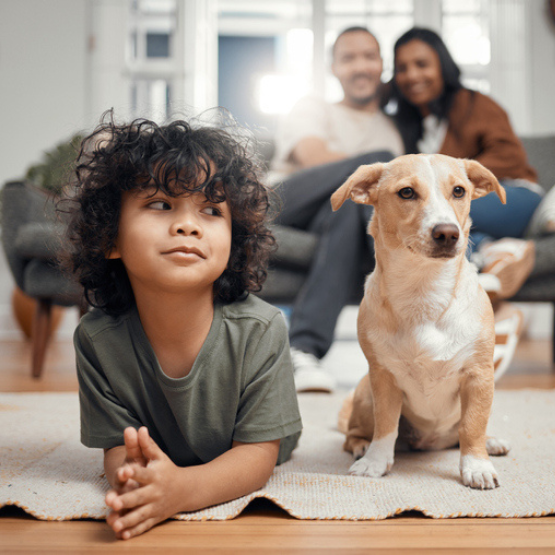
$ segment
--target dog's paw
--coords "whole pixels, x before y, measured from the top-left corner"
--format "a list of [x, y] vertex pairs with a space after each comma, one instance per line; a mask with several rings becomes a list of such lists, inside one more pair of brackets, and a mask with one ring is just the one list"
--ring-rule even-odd
[[492, 456], [503, 456], [507, 454], [510, 450], [510, 445], [506, 440], [489, 437], [486, 442], [486, 449], [488, 454]]
[[393, 464], [393, 459], [390, 460], [382, 458], [372, 458], [365, 456], [358, 460], [350, 467], [349, 472], [350, 475], [370, 477], [380, 477], [386, 474], [391, 468]]
[[485, 489], [495, 489], [499, 484], [497, 474], [493, 465], [488, 459], [481, 459], [471, 455], [467, 455], [461, 458], [460, 471], [463, 484], [472, 488], [484, 490]]
[[370, 441], [360, 439], [357, 441], [352, 443], [352, 453], [356, 461], [363, 457], [367, 450], [370, 444]]

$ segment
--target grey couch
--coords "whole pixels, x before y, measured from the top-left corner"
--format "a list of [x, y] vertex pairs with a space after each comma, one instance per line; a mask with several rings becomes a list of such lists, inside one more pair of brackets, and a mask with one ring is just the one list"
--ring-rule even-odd
[[[311, 233], [292, 228], [275, 226], [274, 230], [278, 243], [278, 249], [273, 260], [267, 281], [260, 296], [272, 303], [286, 305], [292, 304], [305, 279], [316, 249], [318, 237]], [[553, 303], [555, 312], [555, 234], [536, 238], [536, 262], [531, 276], [512, 300], [522, 302], [546, 302]], [[548, 191], [555, 183], [555, 136], [522, 138], [522, 140], [532, 166], [538, 171], [540, 184]], [[266, 157], [271, 156], [271, 145], [266, 144], [262, 154]], [[553, 361], [555, 365], [555, 316], [553, 326]], [[353, 299], [353, 304], [361, 301], [363, 289], [361, 281], [358, 297]]]

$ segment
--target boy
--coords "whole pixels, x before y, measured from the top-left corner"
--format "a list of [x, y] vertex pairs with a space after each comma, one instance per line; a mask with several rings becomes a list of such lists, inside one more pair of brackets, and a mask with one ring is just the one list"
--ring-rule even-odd
[[256, 169], [241, 146], [227, 132], [210, 128], [194, 128], [183, 120], [161, 127], [144, 119], [120, 127], [107, 118], [84, 142], [78, 162], [68, 234], [72, 249], [68, 262], [83, 286], [87, 300], [95, 309], [83, 317], [74, 335], [80, 392], [82, 442], [89, 447], [103, 448], [106, 476], [112, 487], [105, 499], [111, 510], [107, 520], [119, 539], [130, 539], [181, 511], [193, 511], [245, 495], [265, 485], [275, 466], [289, 458], [301, 431], [285, 324], [280, 312], [247, 292], [259, 290], [266, 276], [265, 268], [274, 240], [266, 226], [269, 193], [257, 179]]

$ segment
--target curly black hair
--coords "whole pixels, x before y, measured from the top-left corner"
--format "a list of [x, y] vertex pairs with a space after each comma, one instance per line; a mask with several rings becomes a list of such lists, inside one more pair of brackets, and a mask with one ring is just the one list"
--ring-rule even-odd
[[268, 227], [271, 192], [259, 180], [259, 167], [249, 152], [247, 141], [238, 139], [238, 133], [182, 120], [160, 125], [144, 118], [121, 125], [114, 122], [113, 112], [104, 114], [98, 127], [82, 142], [76, 166], [74, 180], [61, 204], [60, 211], [68, 213], [66, 266], [75, 276], [84, 289], [85, 298], [90, 305], [114, 316], [124, 313], [134, 304], [134, 294], [121, 259], [109, 259], [105, 256], [114, 248], [118, 232], [122, 193], [131, 190], [155, 189], [173, 197], [201, 191], [211, 203], [228, 202], [232, 219], [231, 253], [227, 268], [214, 284], [214, 298], [228, 304], [251, 292], [259, 292], [267, 275], [268, 260], [275, 247], [275, 240]]

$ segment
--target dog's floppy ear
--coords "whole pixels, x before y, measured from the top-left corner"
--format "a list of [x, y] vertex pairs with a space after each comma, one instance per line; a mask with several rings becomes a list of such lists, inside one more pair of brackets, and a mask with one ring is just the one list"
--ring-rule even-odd
[[385, 166], [382, 162], [370, 165], [361, 165], [348, 179], [331, 197], [331, 203], [334, 211], [338, 210], [347, 199], [351, 198], [354, 202], [362, 204], [374, 204], [376, 196], [376, 191], [375, 187], [383, 173]]
[[500, 198], [502, 203], [506, 204], [506, 193], [504, 189], [499, 183], [496, 177], [491, 172], [478, 162], [473, 160], [464, 160], [464, 164], [467, 175], [469, 179], [474, 186], [474, 191], [472, 196], [472, 200], [479, 198], [488, 194], [491, 192], [495, 192]]

